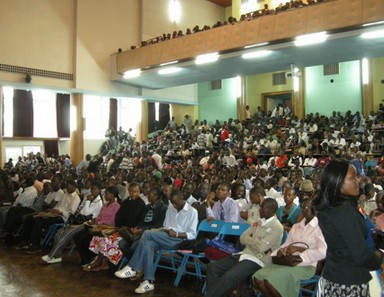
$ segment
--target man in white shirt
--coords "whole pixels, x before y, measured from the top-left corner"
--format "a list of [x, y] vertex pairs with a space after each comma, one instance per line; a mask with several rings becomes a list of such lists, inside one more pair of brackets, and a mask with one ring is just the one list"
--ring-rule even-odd
[[235, 158], [234, 155], [232, 155], [230, 150], [227, 150], [224, 157], [222, 158], [222, 162], [224, 166], [229, 167], [234, 167], [238, 165], [238, 163]]
[[32, 217], [28, 217], [23, 224], [22, 230], [20, 232], [21, 241], [25, 241], [29, 239], [30, 245], [27, 251], [32, 254], [38, 252], [40, 249], [40, 243], [42, 236], [42, 231], [44, 226], [54, 224], [61, 223], [65, 223], [71, 213], [75, 213], [80, 203], [80, 198], [76, 192], [77, 186], [76, 182], [73, 180], [68, 180], [66, 187], [67, 193], [59, 203], [52, 209], [48, 211], [39, 213]]
[[304, 175], [305, 177], [309, 177], [315, 170], [317, 161], [317, 160], [318, 159], [313, 157], [313, 153], [312, 151], [308, 151], [307, 154], [308, 155], [307, 158], [305, 158], [303, 165]]
[[140, 285], [135, 291], [137, 293], [145, 293], [154, 289], [154, 280], [153, 259], [155, 250], [164, 249], [176, 249], [183, 240], [188, 239], [194, 239], [196, 236], [196, 231], [198, 223], [198, 217], [197, 210], [188, 204], [184, 199], [183, 191], [175, 191], [171, 193], [170, 201], [172, 205], [168, 208], [162, 229], [158, 231], [152, 230], [148, 230], [144, 232], [132, 257], [127, 266], [120, 270], [115, 272], [115, 275], [120, 278], [129, 278], [136, 277], [143, 273], [144, 277], [144, 281]]

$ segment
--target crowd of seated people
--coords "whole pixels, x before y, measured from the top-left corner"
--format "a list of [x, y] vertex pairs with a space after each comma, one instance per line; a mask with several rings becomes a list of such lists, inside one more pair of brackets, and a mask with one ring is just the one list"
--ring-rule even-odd
[[[244, 14], [242, 14], [239, 21], [249, 21], [263, 16], [277, 14], [289, 10], [303, 7], [307, 6], [328, 1], [330, 0], [307, 0], [306, 2], [301, 0], [292, 0], [285, 3], [280, 3], [277, 7], [273, 8], [269, 8], [269, 4], [265, 4], [263, 8], [255, 11]], [[191, 29], [187, 27], [185, 35], [182, 30], [175, 31], [171, 34], [172, 33], [163, 33], [163, 35], [152, 38], [145, 41], [141, 41], [141, 47], [165, 41], [183, 36], [192, 34], [208, 30], [219, 27], [228, 25], [232, 25], [238, 22], [236, 18], [231, 16], [225, 22], [217, 21], [213, 26], [205, 25], [201, 28], [197, 25]], [[132, 45], [130, 50], [136, 49], [138, 46]]]
[[[70, 161], [70, 156], [50, 157], [30, 154], [25, 160], [21, 157], [14, 167], [11, 161], [0, 172], [0, 223], [6, 244], [31, 254], [41, 253], [41, 239], [48, 226], [63, 223], [63, 230], [58, 232], [52, 250], [41, 259], [48, 264], [60, 263], [62, 252], [66, 244], [73, 241], [80, 255], [82, 268], [85, 272], [109, 269], [119, 263], [123, 255], [128, 260], [127, 265], [115, 273], [121, 278], [144, 279], [135, 292], [144, 293], [154, 289], [154, 278], [151, 260], [155, 249], [174, 248], [183, 241], [195, 238], [198, 221], [216, 219], [231, 222], [246, 222], [255, 227], [261, 218], [268, 223], [272, 217], [277, 219], [274, 227], [279, 230], [276, 242], [292, 230], [297, 231], [295, 225], [304, 220], [312, 220], [313, 214], [303, 210], [301, 203], [317, 195], [321, 169], [333, 158], [340, 157], [349, 159], [358, 173], [361, 187], [360, 208], [383, 231], [384, 213], [382, 199], [384, 165], [382, 153], [384, 107], [381, 103], [378, 111], [372, 113], [365, 119], [361, 114], [348, 111], [344, 114], [335, 111], [330, 117], [310, 113], [301, 121], [281, 104], [266, 115], [259, 109], [246, 121], [232, 120], [210, 124], [206, 120], [193, 122], [187, 115], [179, 126], [172, 119], [167, 127], [147, 142], [138, 143], [116, 136], [116, 131], [107, 134], [115, 139], [98, 156], [88, 157], [76, 167]], [[275, 241], [270, 248], [254, 246], [250, 234], [259, 234], [264, 229], [252, 228], [242, 238], [248, 260], [263, 251], [263, 260], [256, 265], [238, 266], [239, 257], [233, 257], [213, 266], [208, 281], [208, 295], [220, 289], [212, 286], [212, 278], [225, 283], [228, 275], [215, 274], [221, 265], [242, 269], [241, 279], [271, 263], [271, 252], [277, 248]], [[319, 252], [315, 258], [305, 259], [301, 271], [306, 271], [306, 277], [314, 272], [313, 266], [321, 258]], [[269, 280], [277, 291], [281, 288], [263, 273], [270, 270], [261, 270], [255, 277], [259, 280]], [[71, 214], [80, 216], [81, 220], [71, 220]]]

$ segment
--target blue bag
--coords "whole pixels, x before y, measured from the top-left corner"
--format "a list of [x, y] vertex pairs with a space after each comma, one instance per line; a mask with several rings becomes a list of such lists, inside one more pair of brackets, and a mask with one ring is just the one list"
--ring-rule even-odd
[[225, 241], [221, 238], [219, 238], [215, 237], [215, 238], [211, 240], [206, 238], [205, 240], [208, 246], [214, 247], [226, 253], [230, 254], [234, 254], [239, 252], [241, 251], [236, 248], [235, 248], [233, 244]]

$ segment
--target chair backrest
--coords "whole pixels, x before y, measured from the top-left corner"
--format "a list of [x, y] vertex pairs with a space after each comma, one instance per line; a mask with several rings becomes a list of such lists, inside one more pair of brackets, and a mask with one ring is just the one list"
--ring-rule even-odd
[[228, 235], [241, 236], [244, 231], [248, 229], [250, 225], [247, 223], [234, 223], [226, 222], [222, 227], [219, 233], [219, 237], [223, 238], [224, 236]]
[[199, 224], [197, 233], [202, 232], [206, 232], [219, 233], [221, 229], [224, 224], [224, 221], [220, 220], [213, 220], [209, 222], [205, 219]]

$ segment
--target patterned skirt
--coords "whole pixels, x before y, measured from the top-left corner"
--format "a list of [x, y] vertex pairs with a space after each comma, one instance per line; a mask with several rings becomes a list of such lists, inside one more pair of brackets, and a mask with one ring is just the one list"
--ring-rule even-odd
[[318, 284], [318, 288], [317, 297], [335, 297], [333, 296], [342, 297], [370, 297], [369, 287], [368, 283], [357, 285], [349, 285], [349, 286], [342, 284], [335, 283], [327, 280], [325, 278], [321, 277]]
[[100, 253], [106, 257], [107, 257], [110, 262], [116, 265], [118, 264], [123, 255], [122, 252], [119, 247], [119, 241], [123, 239], [122, 238], [119, 233], [120, 232], [116, 232], [106, 237], [96, 236], [93, 237], [90, 244], [89, 249], [96, 254]]

